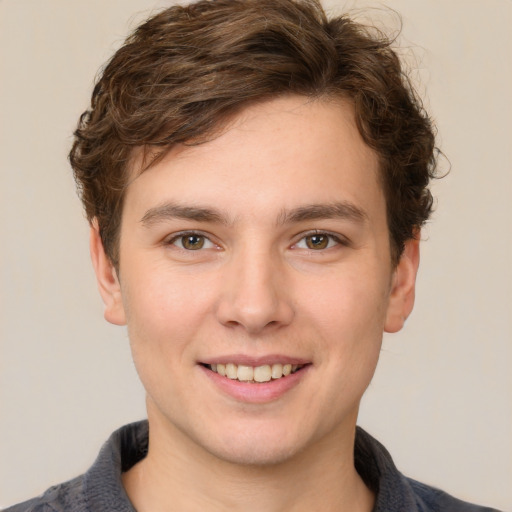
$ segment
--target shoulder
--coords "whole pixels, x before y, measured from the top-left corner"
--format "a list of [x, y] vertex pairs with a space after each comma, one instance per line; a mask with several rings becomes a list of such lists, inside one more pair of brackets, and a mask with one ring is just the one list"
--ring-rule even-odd
[[147, 454], [148, 438], [148, 427], [147, 420], [127, 425], [114, 432], [103, 446], [94, 463], [87, 472], [80, 476], [68, 481], [50, 488], [41, 496], [7, 508], [2, 512], [91, 512], [96, 511], [123, 512], [135, 512], [122, 486], [122, 473], [143, 458]]
[[500, 512], [494, 509], [462, 501], [454, 497], [439, 489], [427, 485], [412, 479], [406, 478], [413, 492], [417, 502], [418, 510], [422, 512]]
[[83, 476], [81, 476], [69, 481], [50, 488], [40, 496], [10, 507], [1, 512], [86, 512], [85, 498], [83, 490]]
[[376, 498], [375, 512], [500, 512], [494, 509], [471, 504], [457, 499], [441, 490], [404, 476], [396, 467], [389, 453], [383, 445], [362, 429], [358, 427], [356, 431], [356, 436], [354, 454], [354, 461], [357, 470], [369, 488], [375, 491]]

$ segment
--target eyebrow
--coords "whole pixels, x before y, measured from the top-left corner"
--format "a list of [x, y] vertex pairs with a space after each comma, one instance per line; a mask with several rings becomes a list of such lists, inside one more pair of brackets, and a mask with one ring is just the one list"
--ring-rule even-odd
[[140, 221], [146, 228], [154, 224], [168, 220], [175, 219], [181, 219], [202, 222], [211, 222], [223, 224], [229, 224], [227, 217], [213, 209], [201, 207], [180, 205], [172, 203], [166, 203], [150, 209], [143, 216]]
[[289, 210], [283, 210], [279, 215], [277, 223], [282, 224], [294, 223], [311, 220], [332, 219], [338, 219], [354, 221], [360, 223], [368, 221], [368, 214], [362, 209], [350, 202], [343, 201], [327, 204], [314, 204], [302, 206]]
[[[279, 225], [301, 222], [310, 220], [329, 219], [344, 219], [361, 223], [367, 220], [368, 216], [364, 210], [349, 202], [343, 201], [329, 204], [314, 204], [301, 206], [290, 210], [283, 209], [278, 216], [276, 224]], [[149, 227], [160, 222], [176, 219], [190, 220], [200, 222], [209, 222], [227, 225], [231, 224], [226, 215], [213, 208], [194, 206], [188, 206], [171, 203], [164, 203], [164, 204], [148, 209], [140, 221], [145, 227]]]

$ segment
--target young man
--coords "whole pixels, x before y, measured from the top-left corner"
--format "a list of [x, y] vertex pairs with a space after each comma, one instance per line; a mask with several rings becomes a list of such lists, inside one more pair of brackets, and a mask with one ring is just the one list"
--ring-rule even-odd
[[435, 172], [434, 134], [431, 124], [403, 75], [397, 58], [386, 40], [345, 17], [329, 20], [315, 1], [267, 0], [223, 0], [167, 9], [138, 28], [108, 64], [94, 90], [91, 107], [80, 120], [70, 158], [91, 227], [91, 253], [108, 322], [127, 325], [135, 364], [147, 393], [148, 422], [130, 425], [114, 433], [87, 474], [51, 489], [41, 497], [8, 510], [111, 511], [253, 510], [258, 511], [486, 511], [401, 476], [384, 447], [356, 426], [359, 403], [377, 365], [383, 332], [398, 332], [413, 308], [420, 228], [430, 214], [432, 199], [427, 187]]

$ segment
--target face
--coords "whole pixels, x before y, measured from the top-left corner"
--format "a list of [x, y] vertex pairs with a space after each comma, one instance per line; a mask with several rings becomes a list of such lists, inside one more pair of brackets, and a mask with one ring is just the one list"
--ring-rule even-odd
[[374, 373], [384, 330], [398, 331], [412, 307], [418, 248], [416, 241], [408, 242], [399, 265], [392, 269], [384, 196], [378, 180], [377, 156], [364, 144], [357, 131], [350, 105], [338, 102], [311, 102], [301, 97], [285, 97], [247, 108], [218, 138], [199, 146], [175, 148], [158, 164], [134, 178], [127, 189], [120, 236], [120, 265], [118, 278], [103, 253], [96, 230], [92, 230], [92, 253], [109, 322], [127, 324], [135, 363], [148, 397], [149, 421], [170, 438], [181, 437], [197, 449], [224, 460], [240, 463], [271, 464], [317, 448], [353, 432], [360, 400]]

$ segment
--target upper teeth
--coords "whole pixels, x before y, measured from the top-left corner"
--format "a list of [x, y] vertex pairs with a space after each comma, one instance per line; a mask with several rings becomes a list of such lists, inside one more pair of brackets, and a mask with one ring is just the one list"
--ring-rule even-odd
[[278, 379], [291, 373], [302, 367], [302, 365], [282, 364], [264, 365], [255, 367], [243, 365], [239, 365], [231, 363], [225, 364], [214, 364], [210, 365], [211, 370], [221, 375], [234, 380], [244, 381], [267, 382], [273, 379]]

